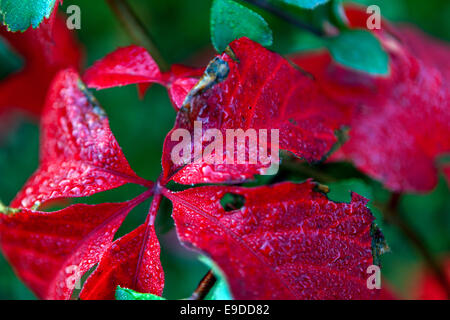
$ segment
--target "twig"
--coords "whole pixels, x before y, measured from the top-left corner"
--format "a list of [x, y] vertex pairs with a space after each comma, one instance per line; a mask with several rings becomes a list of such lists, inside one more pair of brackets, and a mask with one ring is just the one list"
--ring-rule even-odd
[[398, 210], [398, 205], [401, 197], [401, 193], [393, 193], [389, 202], [384, 211], [382, 210], [384, 217], [387, 222], [397, 226], [401, 231], [416, 248], [430, 269], [441, 284], [445, 291], [449, 300], [450, 298], [450, 284], [447, 279], [444, 269], [431, 253], [425, 242], [408, 223], [408, 222], [401, 217]]
[[188, 300], [201, 300], [205, 299], [205, 298], [212, 288], [216, 282], [217, 280], [212, 271], [210, 270], [204, 277], [200, 282], [197, 288]]
[[163, 57], [155, 44], [153, 38], [144, 25], [130, 6], [126, 0], [106, 0], [106, 1], [132, 39], [139, 45], [147, 49], [152, 56], [155, 61], [158, 65], [161, 71], [168, 71], [170, 67]]
[[319, 29], [305, 23], [305, 22], [301, 21], [292, 15], [285, 11], [279, 8], [272, 5], [269, 1], [265, 0], [241, 0], [265, 10], [278, 17], [299, 28], [307, 31], [319, 37], [325, 36], [324, 32]]

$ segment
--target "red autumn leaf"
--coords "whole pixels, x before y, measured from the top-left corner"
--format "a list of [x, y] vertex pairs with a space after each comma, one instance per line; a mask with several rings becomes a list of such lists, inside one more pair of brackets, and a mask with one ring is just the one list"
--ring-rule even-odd
[[[333, 63], [331, 58], [326, 52], [320, 52], [298, 56], [294, 61], [300, 66], [313, 74], [325, 93], [335, 101], [352, 106], [353, 114], [350, 124], [349, 141], [333, 156], [333, 160], [350, 160], [363, 172], [381, 181], [389, 188], [396, 191], [415, 191], [424, 192], [432, 189], [437, 184], [437, 173], [436, 162], [438, 157], [450, 152], [450, 92], [447, 80], [450, 74], [447, 59], [450, 52], [448, 45], [433, 40], [410, 28], [395, 29], [387, 26], [384, 30], [374, 31], [391, 57], [391, 75], [387, 78], [378, 78], [346, 69]], [[347, 14], [354, 27], [362, 27], [368, 17], [366, 13], [353, 7], [347, 9]]]
[[[195, 120], [203, 123], [203, 134], [209, 129], [219, 129], [225, 138], [227, 129], [257, 130], [267, 129], [269, 135], [271, 129], [279, 129], [279, 147], [309, 161], [319, 161], [328, 153], [337, 140], [335, 133], [345, 121], [345, 108], [340, 108], [323, 96], [314, 80], [292, 66], [287, 60], [246, 38], [242, 38], [229, 44], [233, 54], [226, 53], [217, 57], [210, 65], [202, 81], [209, 84], [190, 98], [187, 108], [178, 113], [176, 123], [172, 131], [167, 137], [164, 145], [163, 164], [165, 178], [184, 184], [242, 181], [258, 173], [267, 166], [260, 164], [252, 164], [248, 161], [240, 166], [236, 161], [229, 164], [209, 163], [204, 159], [192, 158], [192, 163], [183, 167], [172, 160], [172, 153], [178, 141], [172, 141], [172, 134], [179, 129], [187, 129], [193, 137]], [[203, 150], [210, 143], [203, 141]], [[192, 139], [192, 150], [194, 150], [194, 139]], [[212, 87], [208, 79], [213, 79]], [[204, 85], [200, 81], [199, 86]]]
[[115, 188], [127, 183], [136, 183], [145, 184], [144, 180], [136, 176], [124, 156], [110, 129], [107, 117], [92, 95], [85, 88], [76, 72], [70, 69], [61, 72], [56, 77], [50, 89], [42, 119], [41, 157], [39, 168], [28, 181], [13, 201], [11, 207], [30, 208], [37, 204], [54, 199], [88, 196], [98, 192]]
[[160, 260], [160, 246], [154, 228], [154, 222], [162, 197], [161, 195], [155, 195], [146, 222], [130, 233], [114, 242], [103, 257], [101, 262], [95, 271], [87, 280], [79, 297], [84, 300], [95, 300], [114, 299], [117, 286], [126, 287], [138, 291], [152, 293], [158, 295], [162, 295], [164, 284], [164, 274]]
[[9, 76], [0, 83], [0, 113], [6, 112], [16, 108], [25, 111], [34, 115], [39, 115], [44, 105], [47, 91], [50, 84], [57, 72], [68, 67], [79, 68], [81, 63], [81, 52], [79, 44], [75, 39], [72, 32], [67, 29], [64, 18], [55, 17], [56, 10], [50, 19], [45, 20], [38, 29], [30, 29], [23, 33], [13, 33], [6, 31], [6, 27], [0, 26], [0, 37], [4, 38], [7, 42], [24, 60], [25, 64], [22, 70]]
[[153, 225], [146, 227], [146, 225], [141, 225], [135, 230], [121, 238], [115, 241], [106, 253], [96, 270], [87, 280], [79, 297], [84, 300], [113, 300], [115, 296], [115, 291], [118, 285], [132, 289], [141, 292], [149, 292], [161, 296], [164, 286], [164, 275], [160, 260], [160, 247]]
[[[377, 290], [368, 290], [366, 268], [373, 264], [371, 230], [373, 218], [366, 206], [367, 200], [353, 193], [351, 203], [334, 203], [321, 193], [314, 190], [317, 185], [309, 181], [302, 184], [285, 183], [255, 188], [225, 187], [199, 187], [176, 193], [164, 192], [173, 203], [173, 215], [180, 240], [206, 253], [222, 268], [228, 279], [233, 295], [237, 299], [357, 299], [374, 298], [378, 295]], [[231, 211], [225, 211], [219, 202], [228, 193], [240, 195], [246, 199], [242, 208]]]
[[[83, 293], [90, 298], [113, 298], [116, 285], [134, 287], [145, 292], [161, 294], [164, 278], [159, 260], [159, 245], [153, 227], [153, 221], [159, 206], [160, 196], [156, 196], [146, 224], [112, 244], [113, 237], [126, 215], [132, 208], [152, 195], [154, 184], [136, 176], [129, 166], [109, 127], [108, 120], [93, 96], [89, 93], [74, 70], [68, 69], [59, 73], [52, 84], [42, 119], [41, 163], [38, 169], [12, 203], [13, 207], [23, 208], [20, 214], [2, 217], [0, 225], [4, 230], [1, 243], [4, 252], [20, 276], [42, 299], [69, 299], [74, 287], [68, 284], [78, 279], [95, 264], [100, 263]], [[55, 213], [34, 212], [28, 208], [54, 199], [85, 196], [118, 187], [125, 183], [142, 184], [150, 189], [135, 199], [124, 204], [76, 205]], [[135, 273], [129, 271], [134, 268]], [[74, 269], [77, 273], [72, 275]]]
[[84, 79], [88, 87], [100, 90], [108, 88], [133, 84], [138, 84], [140, 95], [143, 96], [150, 85], [154, 83], [158, 83], [168, 88], [170, 97], [177, 110], [180, 107], [184, 98], [197, 81], [195, 78], [201, 75], [202, 69], [194, 69], [182, 66], [174, 65], [169, 72], [161, 72], [158, 66], [151, 56], [144, 48], [132, 45], [128, 47], [120, 48], [98, 61], [85, 72]]
[[3, 252], [19, 276], [35, 293], [41, 299], [69, 299], [75, 286], [75, 282], [79, 280], [83, 274], [96, 264], [112, 242], [115, 233], [130, 210], [137, 204], [137, 200], [124, 203], [91, 205], [76, 204], [60, 211], [51, 213], [32, 211], [24, 208], [20, 213], [8, 215], [0, 215], [0, 242]]

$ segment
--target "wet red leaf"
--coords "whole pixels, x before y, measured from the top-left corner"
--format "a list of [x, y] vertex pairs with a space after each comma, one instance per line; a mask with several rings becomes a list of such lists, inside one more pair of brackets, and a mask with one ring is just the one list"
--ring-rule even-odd
[[[174, 204], [173, 214], [180, 240], [210, 256], [225, 272], [234, 297], [238, 299], [355, 299], [376, 298], [379, 291], [367, 289], [367, 267], [373, 264], [371, 229], [373, 218], [366, 206], [367, 200], [353, 193], [351, 203], [335, 203], [327, 199], [325, 195], [315, 190], [316, 184], [309, 181], [302, 184], [285, 183], [272, 186], [254, 188], [226, 187], [203, 187], [190, 189], [182, 192], [165, 194]], [[241, 195], [246, 199], [242, 208], [226, 212], [219, 203], [226, 193]]]
[[115, 188], [130, 182], [142, 182], [131, 169], [110, 129], [106, 115], [90, 93], [86, 90], [75, 71], [69, 69], [59, 73], [51, 86], [42, 118], [42, 125], [40, 166], [12, 202], [11, 207], [29, 208], [53, 199], [88, 196], [98, 192]]
[[[203, 81], [216, 77], [215, 83], [209, 85], [191, 98], [185, 109], [179, 112], [174, 128], [168, 135], [164, 144], [163, 165], [165, 178], [184, 184], [230, 182], [243, 181], [262, 171], [267, 166], [260, 164], [253, 165], [248, 161], [241, 165], [235, 161], [227, 164], [207, 163], [206, 159], [191, 158], [191, 164], [183, 166], [172, 161], [172, 152], [178, 140], [172, 141], [172, 134], [179, 129], [185, 129], [191, 132], [192, 142], [191, 150], [194, 150], [194, 121], [202, 122], [203, 135], [208, 129], [219, 129], [225, 138], [227, 129], [257, 130], [268, 129], [268, 145], [272, 141], [269, 137], [271, 129], [279, 129], [279, 147], [309, 161], [319, 161], [325, 157], [337, 140], [335, 133], [346, 120], [346, 109], [333, 103], [323, 95], [315, 81], [294, 67], [279, 55], [246, 38], [242, 38], [229, 44], [233, 53], [225, 53], [217, 57], [209, 67], [210, 75], [203, 77]], [[203, 149], [211, 142], [203, 141]]]
[[186, 95], [195, 84], [197, 82], [196, 77], [201, 75], [203, 69], [194, 69], [174, 64], [169, 72], [161, 72], [158, 66], [151, 56], [144, 48], [132, 45], [128, 47], [120, 48], [104, 57], [87, 70], [84, 76], [84, 80], [88, 87], [100, 90], [108, 88], [133, 84], [138, 84], [140, 96], [143, 96], [151, 84], [157, 83], [167, 87], [171, 99], [176, 109], [180, 107]]
[[70, 299], [77, 280], [81, 280], [81, 276], [96, 264], [111, 244], [115, 233], [130, 210], [136, 205], [136, 201], [122, 203], [91, 205], [76, 204], [60, 211], [50, 213], [33, 211], [24, 208], [20, 213], [6, 215], [0, 214], [0, 242], [3, 252], [20, 278], [28, 285], [39, 298], [46, 299]]
[[[333, 156], [334, 160], [352, 160], [357, 168], [369, 175], [381, 181], [392, 190], [422, 192], [431, 190], [437, 184], [437, 172], [436, 161], [440, 156], [450, 152], [450, 92], [448, 84], [449, 72], [448, 57], [450, 53], [449, 46], [438, 42], [411, 28], [394, 28], [386, 25], [385, 29], [376, 32], [384, 47], [389, 52], [391, 73], [388, 78], [378, 78], [349, 70], [334, 64], [327, 52], [320, 52], [298, 56], [293, 60], [300, 66], [314, 75], [325, 93], [335, 101], [352, 106], [354, 111], [350, 123], [349, 141]], [[354, 26], [361, 26], [367, 14], [356, 8], [351, 8], [346, 11]]]
[[160, 260], [160, 246], [153, 226], [140, 225], [136, 230], [115, 241], [103, 257], [101, 262], [95, 271], [87, 280], [79, 297], [84, 300], [113, 300], [115, 296], [115, 291], [118, 285], [138, 291], [161, 295], [164, 287], [164, 275]]
[[[75, 70], [70, 69], [59, 72], [52, 84], [42, 119], [41, 163], [38, 169], [19, 193], [10, 206], [22, 209], [21, 213], [2, 216], [0, 221], [2, 250], [19, 275], [41, 299], [70, 299], [73, 289], [72, 283], [99, 262], [98, 267], [92, 277], [96, 281], [89, 280], [87, 289], [82, 292], [90, 298], [113, 298], [116, 285], [126, 286], [157, 294], [161, 293], [164, 279], [159, 260], [159, 246], [152, 223], [147, 223], [147, 228], [140, 227], [111, 245], [115, 233], [130, 210], [153, 194], [153, 183], [138, 177], [132, 170], [110, 130], [107, 117], [95, 99], [87, 90]], [[150, 189], [134, 200], [121, 204], [75, 205], [54, 213], [37, 212], [29, 209], [57, 199], [89, 196], [95, 193], [119, 187], [126, 183], [142, 184]], [[149, 221], [153, 221], [160, 202], [149, 214]], [[134, 267], [136, 276], [129, 270]], [[106, 275], [102, 271], [107, 265]]]

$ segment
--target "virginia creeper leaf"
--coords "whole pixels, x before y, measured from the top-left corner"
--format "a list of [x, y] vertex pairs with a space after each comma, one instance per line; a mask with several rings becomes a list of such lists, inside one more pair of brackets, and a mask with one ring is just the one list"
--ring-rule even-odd
[[264, 46], [268, 46], [272, 45], [272, 32], [266, 21], [258, 14], [234, 1], [230, 0], [213, 0], [211, 11], [211, 36], [212, 44], [219, 53], [223, 52], [228, 45], [231, 42], [242, 37], [247, 37], [259, 43]]
[[[165, 194], [173, 203], [173, 215], [180, 240], [208, 254], [220, 267], [227, 276], [233, 295], [236, 299], [360, 299], [377, 298], [378, 292], [367, 288], [367, 267], [373, 264], [371, 230], [373, 218], [366, 206], [367, 200], [353, 193], [351, 203], [335, 203], [329, 200], [322, 193], [315, 191], [316, 184], [309, 181], [302, 184], [284, 183], [276, 185], [253, 188], [227, 187], [199, 187], [176, 193]], [[234, 193], [245, 197], [245, 204], [240, 210], [226, 211], [220, 206], [220, 199], [227, 193]]]
[[[191, 163], [185, 166], [175, 163], [172, 158], [172, 152], [179, 142], [173, 141], [172, 134], [179, 129], [187, 129], [193, 138], [195, 121], [202, 122], [203, 134], [209, 129], [219, 129], [225, 138], [227, 129], [257, 130], [264, 129], [268, 130], [267, 142], [270, 147], [271, 140], [270, 133], [271, 129], [279, 129], [279, 147], [309, 161], [319, 161], [327, 154], [337, 140], [335, 133], [347, 120], [346, 107], [337, 105], [324, 97], [315, 81], [294, 67], [286, 60], [247, 38], [242, 38], [233, 42], [230, 46], [233, 53], [225, 53], [216, 57], [207, 69], [203, 78], [186, 99], [185, 106], [178, 114], [174, 128], [167, 136], [164, 146], [163, 159], [164, 177], [183, 184], [231, 182], [242, 181], [262, 172], [267, 166], [260, 164], [252, 164], [247, 161], [242, 165], [237, 163], [237, 154], [233, 163], [207, 163], [207, 159], [198, 159], [192, 151]], [[209, 145], [210, 141], [203, 141], [203, 150]], [[190, 150], [194, 150], [195, 139], [191, 138], [192, 146]], [[241, 146], [237, 145], [235, 151]]]
[[166, 300], [166, 299], [156, 295], [147, 293], [140, 293], [133, 290], [127, 288], [123, 288], [119, 286], [116, 290], [116, 292], [115, 296], [116, 300]]
[[367, 31], [363, 30], [349, 30], [347, 31], [343, 31], [338, 35], [327, 39], [326, 44], [335, 61], [347, 67], [360, 71], [366, 72], [373, 75], [387, 75], [389, 72], [389, 58], [387, 53], [385, 52], [380, 43], [374, 35]]
[[83, 78], [86, 83], [90, 88], [101, 89], [132, 84], [147, 82], [162, 82], [162, 75], [157, 64], [150, 55], [144, 48], [136, 46], [130, 46], [128, 47], [120, 48], [109, 54], [104, 58], [98, 61], [91, 67], [87, 70]]
[[175, 108], [178, 110], [187, 94], [198, 80], [195, 78], [202, 74], [203, 70], [186, 67], [174, 64], [169, 72], [162, 73], [156, 63], [150, 55], [144, 48], [136, 46], [130, 46], [128, 47], [120, 48], [104, 57], [87, 70], [83, 78], [88, 87], [97, 89], [97, 90], [126, 85], [133, 84], [138, 84], [141, 97], [143, 96], [148, 88], [153, 83], [158, 83], [167, 87], [171, 99]]
[[130, 233], [115, 241], [102, 258], [102, 260], [93, 274], [87, 280], [79, 297], [84, 300], [114, 300], [116, 289], [118, 285], [132, 289], [140, 292], [151, 293], [161, 297], [164, 285], [164, 275], [160, 260], [160, 248], [153, 225], [147, 225], [143, 224]]
[[9, 30], [13, 32], [26, 30], [31, 26], [36, 29], [45, 18], [49, 18], [52, 12], [62, 0], [22, 0], [18, 1], [14, 0], [0, 0], [0, 14], [2, 17], [2, 23], [7, 26]]
[[318, 6], [324, 4], [328, 2], [330, 0], [274, 0], [277, 1], [295, 6], [296, 6], [303, 9], [313, 9]]
[[18, 212], [7, 215], [0, 214], [0, 242], [3, 252], [13, 266], [19, 277], [42, 299], [69, 299], [77, 281], [81, 280], [81, 276], [97, 263], [112, 241], [115, 233], [130, 210], [136, 205], [136, 200], [123, 203], [114, 203], [91, 205], [77, 204], [56, 212], [47, 213], [22, 209]]
[[30, 29], [23, 33], [15, 33], [7, 32], [5, 27], [0, 27], [0, 35], [23, 59], [25, 64], [23, 69], [16, 73], [10, 75], [0, 82], [0, 114], [4, 112], [13, 110], [15, 108], [25, 111], [33, 115], [40, 115], [42, 109], [44, 105], [47, 91], [51, 82], [58, 71], [70, 67], [79, 69], [81, 61], [81, 53], [80, 46], [74, 37], [72, 32], [67, 29], [64, 19], [59, 17], [54, 17], [50, 20], [46, 20], [39, 29]]
[[39, 167], [12, 202], [11, 207], [29, 208], [52, 199], [87, 196], [98, 192], [115, 188], [127, 183], [140, 181], [129, 165], [110, 129], [106, 115], [93, 97], [84, 86], [74, 70], [69, 69], [58, 73], [50, 89], [42, 119], [41, 155]]
[[[293, 60], [302, 67], [312, 73], [327, 96], [341, 104], [347, 104], [353, 111], [349, 134], [350, 138], [337, 153], [331, 157], [335, 160], [352, 160], [360, 170], [373, 177], [380, 180], [391, 190], [402, 191], [424, 192], [432, 189], [437, 184], [437, 174], [436, 161], [438, 157], [450, 152], [450, 107], [450, 91], [448, 86], [449, 70], [446, 57], [450, 53], [449, 46], [431, 39], [411, 28], [396, 29], [383, 22], [383, 29], [374, 32], [390, 56], [390, 76], [386, 78], [373, 77], [346, 69], [334, 64], [330, 56], [324, 52], [303, 55]], [[366, 24], [367, 15], [364, 11], [352, 7], [345, 10], [353, 28], [361, 27]]]

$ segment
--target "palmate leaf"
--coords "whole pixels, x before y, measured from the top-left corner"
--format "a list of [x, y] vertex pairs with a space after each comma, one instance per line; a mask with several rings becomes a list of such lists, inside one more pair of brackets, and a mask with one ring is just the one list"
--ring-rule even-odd
[[26, 30], [31, 26], [36, 29], [45, 18], [49, 18], [53, 10], [56, 10], [57, 5], [63, 1], [61, 0], [22, 0], [18, 1], [14, 0], [0, 0], [0, 14], [2, 17], [3, 24], [7, 26], [9, 30], [13, 32]]
[[[87, 280], [80, 295], [81, 299], [113, 299], [117, 286], [160, 296], [164, 285], [164, 276], [159, 258], [160, 248], [154, 228], [155, 216], [163, 195], [172, 200], [178, 235], [183, 242], [189, 243], [208, 254], [224, 273], [234, 298], [263, 298], [313, 299], [336, 298], [356, 299], [377, 297], [377, 292], [366, 288], [366, 267], [374, 263], [371, 230], [373, 218], [366, 206], [367, 200], [354, 194], [351, 203], [334, 203], [315, 188], [324, 189], [309, 181], [303, 184], [288, 183], [251, 189], [223, 186], [196, 188], [177, 193], [169, 191], [164, 185], [170, 180], [165, 175], [155, 184], [139, 177], [133, 172], [110, 130], [107, 117], [74, 70], [69, 69], [58, 73], [51, 87], [42, 119], [41, 165], [13, 202], [13, 209], [0, 208], [3, 212], [0, 221], [2, 249], [18, 274], [41, 298], [67, 299], [72, 295], [73, 284], [89, 269], [97, 264], [97, 268]], [[276, 118], [283, 131], [282, 146], [308, 159], [321, 159], [335, 141], [334, 130], [341, 126], [345, 113], [323, 96], [315, 82], [279, 56], [244, 38], [233, 43], [230, 51], [218, 57], [229, 67], [228, 75], [205, 91], [192, 90], [186, 98], [178, 118], [192, 120], [206, 111], [212, 126], [222, 121], [223, 128], [250, 124], [260, 128], [272, 128], [277, 113], [290, 116]], [[148, 188], [147, 192], [124, 204], [76, 205], [51, 214], [32, 210], [55, 199], [87, 196], [121, 186], [126, 183], [136, 183]], [[154, 194], [153, 201], [146, 222], [130, 233], [111, 243], [115, 232], [131, 209]], [[226, 212], [219, 202], [228, 193], [240, 195], [245, 200], [241, 208]], [[117, 64], [102, 70], [114, 70], [111, 82], [126, 81], [130, 70], [141, 72], [138, 63], [117, 76]], [[236, 123], [216, 106], [224, 99], [235, 99], [236, 105], [223, 104], [230, 115], [239, 112], [247, 117], [235, 119]], [[328, 120], [322, 113], [330, 111], [334, 118]], [[77, 271], [76, 275], [68, 274], [67, 267]], [[199, 110], [199, 102], [206, 102], [204, 110]], [[204, 182], [204, 176], [191, 176]], [[177, 176], [181, 181], [190, 177]], [[46, 264], [52, 268], [43, 271]]]
[[[89, 277], [83, 294], [93, 299], [99, 296], [113, 299], [116, 285], [124, 285], [149, 292], [159, 293], [164, 279], [161, 269], [155, 268], [159, 262], [159, 244], [154, 233], [151, 219], [143, 226], [112, 243], [115, 233], [130, 210], [153, 194], [153, 183], [137, 177], [129, 166], [109, 127], [108, 120], [104, 112], [93, 97], [86, 89], [75, 70], [70, 69], [59, 72], [51, 86], [42, 120], [41, 164], [12, 203], [13, 209], [0, 208], [4, 214], [0, 216], [1, 247], [16, 272], [41, 299], [69, 299], [76, 283], [87, 270], [99, 263], [98, 269], [90, 276], [96, 279], [100, 273], [102, 279], [97, 283], [102, 292], [89, 289], [92, 282]], [[75, 205], [57, 212], [48, 213], [31, 210], [54, 199], [86, 196], [118, 187], [126, 183], [140, 184], [150, 189], [135, 199], [125, 203], [93, 205]], [[157, 273], [161, 282], [149, 281], [150, 270]], [[105, 263], [110, 269], [109, 277], [101, 273]], [[120, 278], [120, 271], [127, 277]], [[134, 269], [134, 273], [125, 268]]]
[[[333, 100], [347, 105], [354, 110], [350, 123], [349, 139], [337, 153], [332, 156], [333, 160], [352, 160], [358, 169], [380, 181], [391, 190], [400, 191], [425, 192], [431, 190], [437, 183], [437, 159], [450, 152], [450, 93], [448, 81], [450, 75], [447, 60], [450, 51], [449, 46], [429, 38], [411, 27], [394, 28], [383, 21], [383, 30], [373, 32], [379, 39], [390, 57], [390, 74], [387, 78], [375, 77], [345, 69], [335, 64], [327, 52], [319, 52], [297, 56], [294, 60], [298, 65], [314, 75], [325, 94]], [[346, 9], [352, 27], [361, 28], [365, 23], [367, 16], [363, 9], [351, 7]]]
[[[310, 181], [302, 184], [284, 183], [272, 186], [255, 188], [225, 187], [199, 187], [176, 193], [166, 192], [165, 195], [174, 203], [173, 215], [180, 240], [208, 254], [220, 267], [227, 277], [234, 297], [238, 299], [371, 299], [376, 298], [380, 291], [367, 289], [367, 267], [373, 264], [371, 229], [373, 218], [366, 206], [367, 200], [353, 193], [351, 203], [335, 203], [329, 200], [322, 193], [315, 191], [316, 185]], [[220, 205], [221, 198], [228, 193], [239, 194], [245, 198], [245, 205], [238, 210], [226, 211]]]

